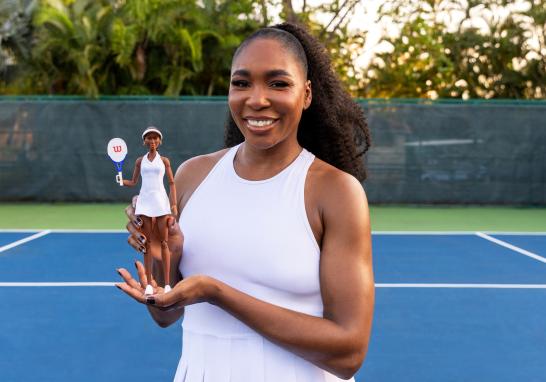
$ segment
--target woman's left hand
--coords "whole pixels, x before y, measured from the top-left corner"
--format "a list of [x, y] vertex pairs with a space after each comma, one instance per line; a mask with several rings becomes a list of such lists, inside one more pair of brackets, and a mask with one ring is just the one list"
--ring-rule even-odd
[[154, 294], [148, 296], [144, 295], [144, 290], [147, 283], [144, 267], [141, 262], [137, 261], [135, 263], [140, 281], [135, 280], [127, 270], [123, 268], [118, 269], [118, 273], [124, 279], [123, 283], [116, 284], [116, 286], [137, 301], [144, 304], [156, 307], [162, 310], [168, 310], [179, 309], [187, 305], [202, 302], [206, 302], [212, 299], [217, 288], [214, 278], [203, 275], [197, 275], [186, 278], [177, 283], [170, 292], [164, 293], [163, 288], [157, 286], [154, 279], [151, 284], [154, 288]]

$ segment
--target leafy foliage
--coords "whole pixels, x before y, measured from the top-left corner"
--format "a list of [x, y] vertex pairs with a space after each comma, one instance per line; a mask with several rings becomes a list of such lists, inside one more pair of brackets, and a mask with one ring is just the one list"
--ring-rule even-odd
[[24, 60], [29, 60], [30, 56], [30, 48], [29, 50], [32, 29], [31, 24], [32, 11], [34, 7], [34, 3], [26, 4], [21, 0], [5, 0], [0, 3], [0, 91], [2, 88], [2, 82], [7, 83], [11, 81], [11, 77], [15, 77], [15, 73], [11, 73], [9, 69], [13, 67], [13, 62], [15, 57], [19, 57]]
[[[298, 21], [306, 25], [310, 31], [323, 43], [331, 55], [333, 68], [349, 92], [355, 95], [357, 94], [361, 85], [358, 75], [361, 70], [357, 66], [356, 61], [359, 55], [363, 53], [366, 40], [366, 32], [357, 30], [355, 31], [349, 29], [349, 23], [355, 12], [354, 8], [359, 2], [359, 0], [352, 0], [324, 2], [316, 6], [304, 5], [303, 9], [296, 16]], [[317, 15], [321, 15], [326, 22], [317, 20]]]
[[390, 50], [378, 53], [367, 68], [358, 67], [355, 60], [363, 53], [367, 36], [366, 32], [350, 30], [348, 26], [358, 7], [360, 0], [329, 0], [313, 6], [304, 1], [300, 9], [294, 8], [291, 0], [2, 0], [0, 4], [0, 94], [73, 94], [90, 96], [122, 94], [189, 95], [215, 95], [227, 93], [232, 54], [241, 41], [256, 28], [282, 20], [298, 21], [307, 25], [331, 53], [334, 68], [352, 95], [362, 97], [544, 98], [546, 94], [546, 0], [387, 0], [381, 5], [378, 22], [398, 25], [399, 34], [383, 36], [382, 46], [388, 45]]
[[[402, 26], [399, 36], [384, 39], [392, 49], [377, 56], [368, 70], [368, 79], [362, 83], [362, 91], [359, 95], [371, 97], [409, 97], [432, 98], [440, 97], [469, 98], [544, 98], [546, 94], [546, 46], [544, 42], [546, 29], [546, 5], [544, 0], [535, 0], [515, 6], [513, 2], [504, 0], [412, 1], [393, 0], [385, 4], [382, 10], [382, 17], [387, 17]], [[454, 21], [454, 15], [460, 19]], [[527, 6], [526, 11], [520, 6]]]
[[[18, 75], [9, 88], [18, 93], [79, 94], [95, 97], [101, 94], [161, 94], [171, 96], [182, 94], [225, 94], [228, 84], [227, 80], [232, 52], [247, 34], [259, 26], [259, 20], [252, 0], [232, 1], [210, 0], [201, 2], [183, 0], [39, 0], [31, 9], [32, 16], [26, 25], [32, 29], [32, 38], [29, 42], [29, 54], [14, 50], [4, 53], [17, 63]], [[12, 15], [15, 11], [13, 6], [0, 14]], [[7, 51], [6, 38], [1, 40], [2, 52]]]

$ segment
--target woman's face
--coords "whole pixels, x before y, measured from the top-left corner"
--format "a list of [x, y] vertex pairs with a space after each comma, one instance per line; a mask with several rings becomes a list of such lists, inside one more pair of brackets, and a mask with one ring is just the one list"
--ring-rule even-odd
[[301, 64], [293, 54], [275, 39], [258, 38], [247, 45], [233, 61], [231, 71], [231, 82], [229, 91], [228, 102], [232, 116], [244, 137], [247, 144], [263, 149], [271, 148], [281, 142], [292, 139], [297, 143], [297, 130], [302, 111], [310, 105], [311, 99], [311, 86], [310, 81], [306, 80], [304, 70]]
[[159, 135], [155, 132], [151, 132], [147, 134], [146, 134], [144, 138], [144, 145], [150, 150], [157, 150], [157, 149], [161, 143], [161, 139]]

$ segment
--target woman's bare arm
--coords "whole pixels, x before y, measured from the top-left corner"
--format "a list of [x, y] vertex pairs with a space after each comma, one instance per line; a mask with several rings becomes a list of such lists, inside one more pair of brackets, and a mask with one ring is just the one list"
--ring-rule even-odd
[[132, 180], [129, 180], [123, 179], [123, 185], [125, 186], [132, 187], [136, 185], [140, 176], [140, 169], [141, 165], [142, 157], [140, 157], [136, 160]]

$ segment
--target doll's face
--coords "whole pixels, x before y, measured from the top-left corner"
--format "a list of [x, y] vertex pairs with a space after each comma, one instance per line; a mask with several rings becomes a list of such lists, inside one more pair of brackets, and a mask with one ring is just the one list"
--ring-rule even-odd
[[155, 132], [151, 132], [147, 134], [146, 134], [144, 138], [144, 145], [150, 150], [157, 150], [161, 143], [161, 139], [159, 135]]

